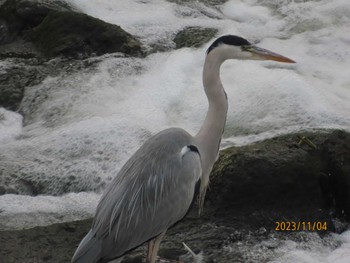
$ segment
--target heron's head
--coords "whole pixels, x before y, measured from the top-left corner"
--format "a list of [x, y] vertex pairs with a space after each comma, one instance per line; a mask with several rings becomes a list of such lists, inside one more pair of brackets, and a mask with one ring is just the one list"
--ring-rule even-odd
[[295, 61], [281, 55], [277, 54], [273, 52], [259, 47], [252, 44], [247, 40], [241, 37], [232, 35], [227, 35], [220, 37], [214, 41], [212, 45], [207, 49], [207, 55], [216, 53], [216, 54], [224, 59], [231, 59], [254, 60], [271, 60], [288, 63], [295, 63]]

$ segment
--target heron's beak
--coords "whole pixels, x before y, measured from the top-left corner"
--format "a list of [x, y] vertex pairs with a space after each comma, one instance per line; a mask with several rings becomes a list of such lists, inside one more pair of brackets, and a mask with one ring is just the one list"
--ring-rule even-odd
[[256, 59], [263, 60], [270, 60], [287, 63], [296, 63], [296, 62], [286, 57], [268, 50], [252, 45], [244, 47], [243, 46], [243, 50], [246, 51], [251, 52]]

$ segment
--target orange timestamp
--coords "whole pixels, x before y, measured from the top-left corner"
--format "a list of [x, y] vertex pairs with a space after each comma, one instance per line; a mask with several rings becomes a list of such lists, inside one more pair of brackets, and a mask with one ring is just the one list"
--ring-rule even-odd
[[291, 221], [276, 221], [275, 224], [275, 230], [278, 231], [326, 231], [327, 229], [327, 222], [315, 221], [297, 221], [299, 222]]

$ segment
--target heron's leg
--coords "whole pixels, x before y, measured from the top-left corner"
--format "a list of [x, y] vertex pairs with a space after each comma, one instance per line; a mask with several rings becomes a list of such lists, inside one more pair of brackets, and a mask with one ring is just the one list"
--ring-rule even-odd
[[146, 263], [155, 263], [159, 248], [161, 242], [166, 232], [166, 230], [159, 235], [153, 239], [149, 241], [148, 246], [148, 251], [146, 261]]
[[199, 195], [198, 200], [199, 210], [198, 212], [200, 217], [203, 210], [205, 198], [206, 193], [207, 189], [207, 186], [203, 186], [203, 187], [201, 186]]

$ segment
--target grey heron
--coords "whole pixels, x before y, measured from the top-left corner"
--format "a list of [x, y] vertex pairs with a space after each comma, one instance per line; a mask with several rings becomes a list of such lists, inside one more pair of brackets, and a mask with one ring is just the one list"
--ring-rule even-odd
[[186, 215], [195, 197], [196, 187], [199, 187], [199, 212], [202, 209], [207, 187], [209, 183], [209, 175], [217, 158], [220, 144], [225, 125], [228, 106], [227, 97], [220, 79], [220, 67], [225, 60], [230, 59], [253, 60], [272, 60], [289, 63], [295, 63], [293, 60], [254, 45], [245, 39], [237, 36], [225, 35], [215, 40], [207, 51], [203, 72], [203, 84], [209, 106], [204, 122], [196, 135], [192, 136], [183, 129], [175, 128], [166, 129], [151, 137], [134, 153], [107, 187], [97, 207], [91, 228], [78, 247], [72, 259], [74, 263], [117, 262], [121, 262], [125, 254], [148, 241], [147, 263], [155, 263], [160, 243], [166, 231]]

